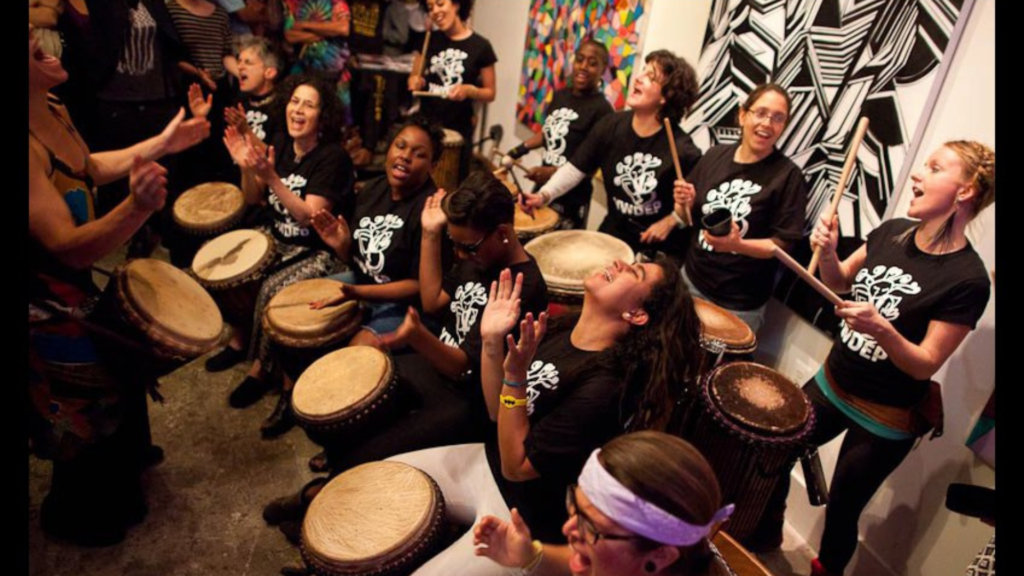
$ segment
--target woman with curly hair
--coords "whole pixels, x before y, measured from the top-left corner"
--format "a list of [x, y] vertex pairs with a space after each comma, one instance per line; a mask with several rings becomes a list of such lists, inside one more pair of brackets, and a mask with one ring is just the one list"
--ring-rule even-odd
[[[341, 107], [330, 85], [319, 77], [300, 75], [288, 79], [281, 87], [282, 97], [277, 99], [286, 130], [279, 132], [264, 150], [250, 136], [244, 137], [231, 125], [225, 132], [224, 142], [242, 173], [242, 188], [248, 204], [267, 204], [271, 222], [269, 228], [276, 241], [277, 256], [284, 265], [264, 281], [259, 292], [252, 321], [249, 326], [236, 326], [236, 336], [222, 354], [240, 354], [247, 334], [249, 342], [248, 354], [254, 361], [246, 379], [232, 392], [229, 402], [232, 407], [241, 408], [254, 404], [269, 388], [269, 345], [261, 329], [260, 315], [268, 302], [281, 289], [300, 280], [326, 276], [342, 269], [339, 262], [311, 225], [313, 216], [319, 210], [347, 214], [353, 202], [354, 172], [350, 158], [339, 143]], [[287, 429], [287, 397], [282, 395], [282, 401], [261, 428], [264, 435], [273, 436]]]
[[[459, 524], [476, 524], [488, 515], [507, 518], [514, 507], [540, 540], [556, 543], [569, 516], [565, 508], [566, 488], [577, 479], [590, 453], [623, 432], [664, 427], [677, 395], [697, 379], [700, 323], [675, 263], [660, 253], [651, 261], [644, 257], [631, 264], [618, 260], [586, 279], [584, 303], [580, 315], [559, 317], [548, 324], [546, 313], [520, 319], [521, 281], [506, 270], [493, 285], [480, 324], [483, 352], [480, 377], [488, 411], [497, 422], [497, 435], [482, 444], [467, 444], [416, 451], [389, 458], [418, 467], [437, 481], [447, 500], [462, 504], [452, 513]], [[458, 574], [478, 576], [506, 574], [505, 568], [474, 554], [474, 535], [470, 531], [420, 569], [417, 574]], [[518, 326], [520, 335], [517, 341], [510, 333]]]
[[525, 209], [546, 205], [570, 191], [600, 168], [608, 198], [608, 213], [598, 230], [625, 240], [634, 250], [649, 249], [679, 252], [682, 242], [675, 232], [681, 220], [673, 214], [674, 161], [669, 140], [664, 131], [664, 119], [671, 122], [683, 173], [688, 174], [701, 157], [701, 151], [678, 125], [698, 96], [697, 74], [689, 63], [666, 50], [657, 50], [646, 56], [644, 70], [636, 77], [626, 103], [632, 109], [605, 116], [592, 128], [586, 140], [537, 193], [526, 193], [520, 196]]

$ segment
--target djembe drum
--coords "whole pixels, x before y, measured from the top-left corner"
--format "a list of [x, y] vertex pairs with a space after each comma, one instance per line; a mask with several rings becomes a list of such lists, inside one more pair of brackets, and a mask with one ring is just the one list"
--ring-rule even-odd
[[770, 368], [750, 362], [729, 362], [721, 365], [705, 377], [694, 403], [683, 422], [681, 436], [691, 442], [707, 459], [718, 477], [724, 501], [737, 505], [728, 525], [730, 534], [742, 542], [755, 528], [777, 483], [809, 449], [808, 439], [814, 424], [813, 410], [805, 393], [793, 382]]
[[223, 328], [223, 319], [213, 299], [197, 282], [186, 273], [168, 263], [159, 260], [144, 258], [127, 261], [116, 268], [99, 305], [113, 312], [103, 317], [115, 319], [115, 330], [132, 340], [143, 342], [151, 349], [157, 361], [151, 367], [158, 374], [169, 373], [186, 362], [211, 350], [219, 344]]
[[370, 346], [352, 346], [329, 353], [310, 365], [298, 379], [292, 394], [292, 410], [296, 420], [314, 442], [323, 445], [363, 429], [382, 419], [393, 404], [397, 382], [397, 375], [390, 356]]
[[438, 188], [442, 188], [450, 193], [456, 189], [459, 183], [460, 159], [465, 141], [462, 135], [456, 131], [444, 128], [443, 148], [441, 156], [436, 166], [430, 174]]
[[701, 345], [708, 353], [703, 366], [704, 370], [710, 370], [716, 367], [725, 359], [737, 359], [742, 356], [750, 354], [758, 347], [755, 334], [748, 324], [732, 313], [704, 299], [694, 297], [694, 308], [701, 322]]
[[632, 264], [635, 255], [629, 245], [617, 238], [600, 232], [579, 230], [549, 232], [530, 241], [524, 247], [527, 252], [535, 258], [547, 285], [549, 295], [552, 301], [575, 305], [582, 304], [584, 292], [584, 280], [590, 276], [603, 270], [615, 260], [622, 260]]
[[353, 300], [316, 310], [311, 308], [310, 303], [337, 295], [344, 283], [326, 278], [317, 278], [296, 282], [280, 290], [268, 303], [262, 314], [262, 326], [285, 373], [296, 378], [316, 360], [346, 341], [360, 328], [362, 317], [358, 302]]
[[445, 509], [444, 499], [436, 482], [417, 468], [393, 460], [363, 464], [338, 475], [325, 486], [311, 502], [303, 522], [301, 552], [307, 565], [313, 573], [325, 576], [408, 574], [434, 554], [442, 541]]
[[270, 235], [258, 230], [235, 230], [221, 235], [207, 242], [196, 254], [192, 263], [192, 271], [196, 278], [214, 297], [229, 322], [238, 326], [247, 326], [252, 322], [254, 310], [260, 287], [276, 256], [275, 242]]
[[233, 184], [221, 182], [212, 182], [198, 185], [184, 192], [174, 203], [172, 212], [174, 221], [185, 234], [202, 238], [211, 238], [229, 230], [242, 220], [246, 208], [242, 191]]
[[[517, 201], [515, 206], [514, 219], [514, 228], [520, 240], [526, 242], [543, 234], [557, 229], [560, 222], [560, 216], [557, 211], [549, 207], [535, 208], [531, 215], [525, 213]], [[520, 192], [519, 186], [509, 178], [507, 174], [497, 173], [496, 177], [505, 185], [514, 196], [518, 196]]]

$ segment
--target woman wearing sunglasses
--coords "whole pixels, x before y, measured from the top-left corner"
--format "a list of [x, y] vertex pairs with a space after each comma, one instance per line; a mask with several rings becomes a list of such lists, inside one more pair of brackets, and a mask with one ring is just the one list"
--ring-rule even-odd
[[[694, 296], [706, 299], [728, 310], [743, 320], [756, 332], [763, 322], [765, 307], [773, 287], [777, 264], [772, 256], [775, 246], [785, 249], [802, 237], [805, 219], [807, 186], [800, 168], [775, 147], [790, 118], [790, 98], [785, 89], [775, 83], [758, 85], [740, 107], [738, 121], [742, 131], [741, 142], [716, 146], [707, 151], [685, 182], [678, 183], [675, 189], [675, 212], [680, 215], [689, 207], [696, 234], [691, 234], [683, 275]], [[720, 210], [732, 220], [725, 235], [713, 235], [701, 225], [703, 217]]]
[[569, 517], [561, 529], [569, 545], [543, 545], [532, 539], [531, 531], [517, 510], [512, 509], [509, 521], [486, 515], [473, 530], [476, 553], [506, 567], [519, 568], [534, 576], [585, 574], [592, 576], [647, 576], [651, 574], [709, 576], [729, 573], [709, 542], [711, 537], [732, 512], [733, 505], [722, 507], [719, 486], [713, 471], [700, 453], [686, 441], [660, 432], [646, 431], [619, 436], [591, 454], [579, 476], [578, 483], [567, 486], [565, 506]]

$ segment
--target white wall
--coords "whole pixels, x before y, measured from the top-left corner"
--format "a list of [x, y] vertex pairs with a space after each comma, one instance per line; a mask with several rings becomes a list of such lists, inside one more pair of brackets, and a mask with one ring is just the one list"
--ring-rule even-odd
[[[847, 574], [925, 576], [960, 573], [993, 531], [976, 520], [948, 513], [943, 505], [946, 486], [951, 482], [967, 482], [994, 487], [994, 472], [975, 458], [963, 443], [994, 386], [994, 297], [977, 328], [935, 378], [944, 384], [945, 437], [921, 444], [881, 489], [862, 516], [861, 526], [862, 544]], [[918, 167], [928, 153], [947, 139], [968, 138], [994, 144], [995, 124], [994, 61], [995, 1], [977, 0], [914, 164]], [[529, 0], [477, 0], [473, 27], [492, 42], [498, 56], [498, 95], [488, 112], [488, 122], [503, 124], [506, 144], [515, 142], [515, 105], [525, 37]], [[761, 339], [759, 357], [800, 383], [806, 381], [823, 361], [832, 342], [823, 334], [773, 300]], [[710, 8], [710, 0], [653, 0], [642, 53], [661, 48], [670, 49], [696, 65]], [[797, 466], [787, 514], [788, 521], [815, 546], [820, 539], [824, 509], [809, 507]], [[975, 246], [990, 269], [994, 268], [995, 222], [993, 209], [982, 215], [970, 232]], [[826, 471], [833, 469], [838, 445], [834, 442], [822, 451]], [[896, 215], [906, 215], [907, 196], [898, 198]], [[601, 215], [601, 205], [591, 209]]]

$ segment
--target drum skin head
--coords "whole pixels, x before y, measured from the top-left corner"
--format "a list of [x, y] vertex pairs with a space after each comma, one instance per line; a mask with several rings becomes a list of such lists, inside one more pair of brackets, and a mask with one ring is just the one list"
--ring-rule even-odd
[[271, 299], [263, 313], [272, 331], [296, 339], [308, 338], [317, 339], [347, 327], [358, 313], [358, 302], [353, 300], [345, 302], [339, 305], [316, 310], [310, 308], [311, 302], [338, 295], [342, 282], [325, 278], [316, 278], [297, 282], [284, 288]]
[[432, 519], [443, 504], [430, 477], [418, 469], [400, 462], [382, 461], [360, 465], [335, 477], [314, 498], [306, 514], [302, 528], [303, 549], [321, 565], [333, 568], [340, 574], [356, 574], [398, 560], [419, 545], [432, 527]]
[[244, 195], [238, 187], [232, 184], [223, 182], [211, 182], [198, 185], [184, 192], [175, 202], [173, 208], [173, 216], [176, 223], [183, 227], [199, 230], [215, 230], [227, 225], [240, 216], [245, 207]]
[[525, 250], [535, 258], [550, 292], [582, 296], [584, 290], [583, 283], [586, 278], [603, 269], [617, 259], [632, 263], [634, 256], [632, 249], [623, 241], [610, 235], [599, 232], [582, 230], [552, 231], [533, 239], [524, 246]]
[[775, 370], [752, 362], [731, 362], [718, 367], [708, 377], [709, 392], [718, 409], [729, 419], [751, 430], [770, 435], [787, 435], [802, 430], [810, 417], [810, 403], [806, 395], [797, 385]]
[[543, 233], [553, 229], [557, 226], [560, 220], [559, 214], [554, 210], [548, 207], [543, 207], [535, 210], [533, 219], [522, 210], [517, 202], [515, 207], [514, 222], [514, 227], [517, 233], [525, 233], [534, 235]]
[[146, 331], [154, 330], [174, 341], [178, 341], [194, 347], [209, 349], [219, 341], [223, 325], [221, 313], [211, 296], [189, 275], [170, 264], [159, 260], [145, 258], [130, 261], [123, 268], [123, 297], [134, 311], [144, 320], [151, 324], [147, 327], [139, 327]]
[[292, 407], [297, 419], [323, 423], [336, 421], [361, 410], [375, 399], [391, 380], [393, 370], [390, 358], [383, 352], [368, 346], [350, 346], [327, 354], [308, 367], [298, 379], [293, 390]]
[[257, 230], [237, 230], [220, 235], [204, 244], [195, 255], [192, 264], [192, 268], [197, 277], [206, 282], [225, 282], [244, 277], [263, 264], [269, 251], [273, 249], [272, 240], [268, 235]]
[[445, 128], [443, 129], [444, 135], [443, 142], [443, 146], [448, 147], [461, 147], [464, 142], [463, 136], [458, 132], [451, 129]]
[[702, 329], [702, 335], [705, 339], [721, 341], [725, 346], [727, 352], [739, 354], [752, 352], [756, 347], [756, 336], [749, 326], [743, 320], [726, 310], [704, 299], [694, 297], [694, 308], [701, 321]]

